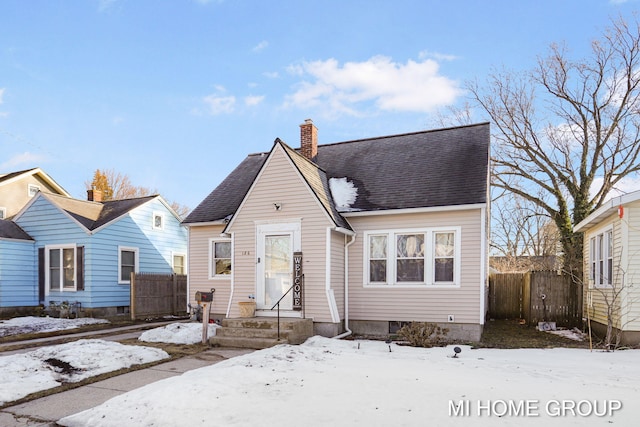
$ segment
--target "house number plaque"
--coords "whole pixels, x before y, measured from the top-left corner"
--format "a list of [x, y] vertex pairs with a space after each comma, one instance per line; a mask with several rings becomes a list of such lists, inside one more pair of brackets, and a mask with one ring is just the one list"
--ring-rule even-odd
[[302, 310], [302, 304], [303, 300], [302, 291], [303, 283], [302, 252], [294, 252], [293, 257], [293, 282], [294, 280], [293, 289], [293, 310]]

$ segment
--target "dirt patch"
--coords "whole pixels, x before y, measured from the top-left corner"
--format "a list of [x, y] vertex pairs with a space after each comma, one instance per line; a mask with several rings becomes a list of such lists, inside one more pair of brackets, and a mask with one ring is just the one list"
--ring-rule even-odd
[[501, 348], [505, 349], [516, 348], [551, 348], [555, 347], [568, 348], [589, 348], [589, 344], [588, 339], [584, 341], [577, 341], [550, 333], [537, 330], [535, 326], [529, 326], [525, 324], [521, 324], [519, 320], [489, 320], [485, 324], [481, 342], [472, 344], [474, 347], [483, 348]]

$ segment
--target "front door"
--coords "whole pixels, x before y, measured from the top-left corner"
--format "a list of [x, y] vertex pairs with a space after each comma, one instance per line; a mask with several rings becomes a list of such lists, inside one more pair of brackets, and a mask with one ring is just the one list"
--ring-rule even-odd
[[299, 250], [299, 223], [288, 224], [266, 224], [258, 227], [258, 247], [256, 304], [258, 310], [265, 310], [263, 314], [268, 315], [270, 310], [280, 299], [280, 310], [291, 311], [293, 306], [293, 294], [292, 290], [282, 298], [293, 284], [293, 250]]

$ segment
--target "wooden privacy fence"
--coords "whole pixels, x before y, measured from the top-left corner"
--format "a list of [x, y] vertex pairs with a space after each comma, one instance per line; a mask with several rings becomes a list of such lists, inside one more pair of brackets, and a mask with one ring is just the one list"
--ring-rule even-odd
[[524, 319], [529, 325], [534, 325], [540, 322], [556, 322], [557, 325], [566, 327], [581, 326], [582, 318], [582, 286], [572, 282], [569, 276], [557, 273], [557, 271], [534, 271], [526, 273], [503, 273], [495, 274], [490, 277], [489, 300], [489, 314], [492, 319]]
[[131, 278], [131, 293], [130, 312], [132, 320], [163, 316], [164, 315], [183, 315], [186, 313], [187, 297], [187, 275], [143, 273], [132, 273]]

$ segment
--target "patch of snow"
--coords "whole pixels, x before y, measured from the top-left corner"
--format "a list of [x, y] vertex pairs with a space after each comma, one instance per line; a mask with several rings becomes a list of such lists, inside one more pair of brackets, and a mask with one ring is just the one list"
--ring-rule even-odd
[[90, 377], [140, 364], [161, 360], [170, 357], [164, 350], [149, 347], [125, 345], [115, 342], [93, 339], [89, 340], [85, 339], [65, 344], [44, 347], [25, 353], [6, 356], [0, 356], [0, 404], [19, 399], [32, 393], [56, 387], [64, 383], [77, 382]]
[[[465, 346], [455, 359], [453, 346], [438, 348], [417, 348], [366, 340], [348, 341], [313, 337], [301, 346], [281, 345], [234, 358], [145, 386], [114, 398], [97, 407], [64, 418], [57, 423], [70, 427], [98, 427], [132, 425], [147, 426], [155, 425], [294, 426], [358, 425], [367, 426], [420, 426], [424, 425], [475, 426], [516, 425], [520, 426], [615, 425], [635, 425], [640, 417], [640, 388], [637, 383], [640, 373], [640, 351], [592, 352], [582, 349], [475, 349]], [[581, 404], [582, 415], [575, 411], [558, 412], [561, 405], [567, 406]], [[599, 413], [609, 405], [610, 411], [598, 416], [593, 409], [595, 404]], [[522, 406], [526, 401], [530, 411], [524, 416]], [[614, 410], [619, 402], [623, 407]], [[462, 412], [454, 413], [457, 406]]]
[[546, 331], [546, 332], [557, 335], [562, 336], [569, 339], [577, 341], [583, 341], [588, 338], [586, 334], [577, 328], [572, 329], [561, 329]]
[[19, 317], [7, 320], [0, 321], [0, 337], [31, 333], [55, 332], [55, 331], [72, 329], [91, 324], [109, 323], [106, 319], [85, 318], [67, 319], [61, 318], [43, 317], [27, 316], [25, 317]]
[[351, 205], [357, 200], [358, 190], [352, 181], [348, 181], [346, 177], [343, 178], [330, 178], [329, 184], [333, 199], [337, 209], [340, 211], [346, 211], [351, 209]]
[[[195, 344], [201, 342], [203, 329], [202, 323], [195, 323], [173, 323], [162, 327], [149, 330], [142, 333], [138, 339], [144, 342], [159, 342], [179, 344]], [[216, 330], [220, 325], [209, 323], [207, 330], [207, 337], [215, 336]]]

